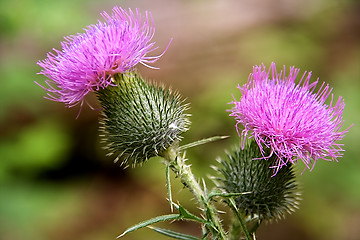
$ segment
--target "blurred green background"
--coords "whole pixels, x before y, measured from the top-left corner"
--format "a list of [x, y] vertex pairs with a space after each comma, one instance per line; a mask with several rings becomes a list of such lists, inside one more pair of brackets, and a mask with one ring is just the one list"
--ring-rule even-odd
[[[336, 97], [340, 95], [345, 98], [346, 106], [344, 113], [345, 127], [355, 124], [343, 141], [346, 153], [338, 162], [318, 162], [314, 170], [301, 175], [304, 166], [299, 163], [298, 172], [303, 194], [300, 209], [280, 222], [260, 226], [257, 239], [300, 239], [353, 240], [360, 239], [360, 159], [359, 133], [360, 104], [360, 2], [355, 0], [311, 0], [297, 1], [275, 0], [215, 0], [123, 1], [67, 0], [57, 1], [35, 0], [1, 0], [0, 6], [0, 240], [28, 240], [67, 239], [88, 240], [113, 239], [128, 227], [142, 220], [170, 212], [166, 199], [164, 169], [159, 159], [153, 159], [140, 168], [124, 170], [112, 162], [113, 157], [106, 157], [98, 136], [98, 124], [99, 112], [84, 107], [79, 118], [75, 119], [80, 108], [65, 108], [63, 104], [43, 99], [45, 91], [36, 85], [33, 81], [43, 82], [45, 77], [35, 74], [41, 70], [35, 63], [45, 58], [47, 53], [53, 48], [59, 49], [64, 36], [79, 33], [85, 26], [96, 22], [102, 11], [110, 12], [114, 5], [151, 11], [156, 25], [155, 40], [160, 47], [154, 54], [161, 53], [170, 39], [174, 39], [165, 55], [155, 65], [161, 70], [154, 70], [139, 66], [139, 70], [144, 77], [158, 81], [182, 93], [191, 104], [192, 124], [191, 130], [185, 134], [183, 142], [188, 142], [214, 135], [231, 135], [229, 139], [199, 147], [187, 153], [196, 176], [206, 177], [217, 157], [238, 140], [234, 127], [234, 120], [226, 113], [233, 95], [240, 96], [236, 86], [245, 82], [254, 65], [263, 63], [268, 66], [274, 60], [279, 67], [283, 65], [300, 67], [302, 71], [313, 71], [313, 81], [317, 77], [331, 84]], [[173, 178], [175, 198], [190, 209], [194, 208], [190, 194]], [[146, 228], [128, 235], [123, 239], [167, 239]], [[188, 233], [199, 234], [199, 227], [191, 223], [172, 223], [169, 228]], [[88, 98], [92, 105], [97, 106], [93, 95]]]

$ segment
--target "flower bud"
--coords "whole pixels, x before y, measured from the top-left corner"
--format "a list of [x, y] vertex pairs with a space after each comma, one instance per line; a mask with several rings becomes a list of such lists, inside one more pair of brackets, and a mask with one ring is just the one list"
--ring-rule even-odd
[[130, 164], [134, 165], [143, 163], [150, 158], [159, 155], [171, 145], [181, 139], [181, 134], [188, 130], [190, 123], [188, 119], [189, 114], [183, 113], [188, 109], [188, 105], [180, 98], [179, 94], [170, 91], [158, 86], [146, 83], [136, 72], [122, 74], [117, 74], [112, 78], [114, 85], [98, 91], [98, 98], [101, 104], [103, 112], [100, 129], [102, 133], [103, 140], [107, 145], [105, 148], [109, 151], [109, 155], [117, 153], [118, 155], [115, 162], [121, 158], [121, 164], [126, 166]]

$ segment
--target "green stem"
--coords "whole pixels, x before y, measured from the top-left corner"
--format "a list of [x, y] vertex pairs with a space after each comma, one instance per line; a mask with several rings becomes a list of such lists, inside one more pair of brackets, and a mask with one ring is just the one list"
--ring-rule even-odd
[[261, 223], [261, 220], [259, 220], [255, 222], [254, 226], [250, 229], [249, 233], [253, 235], [254, 233], [255, 235], [256, 230], [257, 230]]
[[229, 203], [230, 208], [232, 208], [234, 213], [235, 213], [237, 218], [239, 221], [241, 227], [245, 236], [246, 240], [253, 240], [253, 239], [250, 234], [242, 217], [238, 209], [237, 208], [235, 203], [233, 199], [231, 197], [229, 200], [230, 205]]
[[175, 173], [177, 177], [179, 177], [184, 186], [187, 187], [194, 196], [201, 206], [205, 215], [208, 219], [213, 225], [215, 229], [217, 235], [223, 240], [227, 239], [226, 234], [222, 226], [216, 210], [214, 206], [207, 200], [208, 198], [198, 182], [191, 171], [190, 166], [185, 164], [185, 159], [179, 155], [177, 149], [170, 147], [163, 153], [163, 157], [167, 162], [170, 166], [171, 170]]
[[229, 233], [229, 240], [239, 240], [241, 236], [242, 233], [240, 229], [241, 229], [240, 224], [238, 220], [239, 219], [233, 219], [231, 227]]

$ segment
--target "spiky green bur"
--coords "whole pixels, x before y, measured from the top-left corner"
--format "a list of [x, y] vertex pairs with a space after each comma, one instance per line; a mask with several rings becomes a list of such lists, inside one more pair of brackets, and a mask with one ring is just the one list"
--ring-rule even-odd
[[245, 193], [235, 197], [236, 204], [241, 213], [252, 219], [263, 220], [273, 220], [280, 219], [284, 216], [286, 212], [291, 213], [298, 207], [298, 203], [300, 199], [294, 172], [291, 165], [282, 167], [274, 176], [274, 169], [270, 167], [274, 165], [277, 157], [274, 153], [268, 160], [260, 159], [262, 156], [258, 146], [254, 141], [243, 150], [238, 147], [232, 152], [227, 154], [227, 161], [219, 159], [221, 167], [217, 169], [221, 176], [217, 180], [218, 187], [226, 193]]
[[176, 141], [180, 140], [182, 133], [188, 130], [190, 123], [188, 119], [189, 115], [184, 112], [189, 108], [180, 97], [179, 94], [175, 93], [158, 86], [146, 83], [138, 74], [134, 73], [119, 74], [115, 75], [113, 79], [114, 85], [98, 91], [98, 98], [101, 104], [103, 112], [100, 129], [102, 132], [103, 141], [107, 144], [105, 148], [109, 150], [109, 155], [114, 154], [118, 154], [116, 161], [121, 158], [121, 164], [130, 165], [141, 164], [150, 158], [158, 155]]

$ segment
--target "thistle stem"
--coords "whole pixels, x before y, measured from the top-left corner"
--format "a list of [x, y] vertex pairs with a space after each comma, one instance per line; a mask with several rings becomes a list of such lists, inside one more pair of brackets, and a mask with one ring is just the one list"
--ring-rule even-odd
[[248, 240], [252, 240], [255, 238], [252, 238], [246, 226], [246, 224], [243, 219], [240, 213], [235, 204], [233, 199], [229, 199], [229, 203], [230, 208], [232, 208], [234, 213], [235, 213], [238, 220], [245, 236], [245, 239]]
[[241, 227], [239, 222], [238, 219], [234, 219], [233, 218], [232, 223], [229, 233], [229, 240], [239, 240], [241, 236], [242, 232], [241, 231]]
[[259, 220], [255, 222], [254, 226], [250, 229], [249, 233], [251, 234], [255, 234], [256, 231], [260, 225], [262, 221], [260, 220]]
[[179, 155], [178, 149], [174, 149], [173, 147], [169, 147], [163, 154], [163, 157], [168, 164], [170, 164], [170, 169], [175, 173], [177, 177], [179, 177], [184, 186], [188, 188], [189, 190], [194, 196], [199, 203], [205, 216], [206, 216], [208, 220], [213, 226], [216, 235], [221, 239], [225, 240], [227, 237], [220, 220], [217, 214], [217, 210], [208, 200], [208, 198], [205, 192], [195, 178], [191, 171], [190, 166], [185, 164], [185, 158]]

